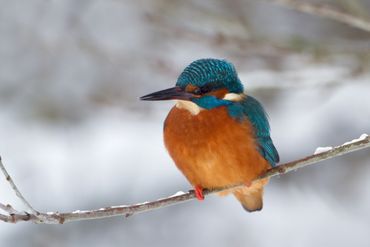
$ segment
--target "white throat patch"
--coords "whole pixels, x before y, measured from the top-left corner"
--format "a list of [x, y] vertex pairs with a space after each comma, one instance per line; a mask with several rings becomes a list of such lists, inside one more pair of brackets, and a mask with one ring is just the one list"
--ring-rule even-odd
[[243, 100], [245, 96], [246, 95], [242, 93], [240, 94], [232, 93], [229, 93], [225, 94], [225, 95], [223, 99], [226, 100], [237, 102]]
[[199, 114], [200, 111], [205, 109], [200, 107], [196, 104], [190, 101], [177, 100], [176, 107], [180, 109], [185, 109], [189, 111], [192, 115], [196, 115]]

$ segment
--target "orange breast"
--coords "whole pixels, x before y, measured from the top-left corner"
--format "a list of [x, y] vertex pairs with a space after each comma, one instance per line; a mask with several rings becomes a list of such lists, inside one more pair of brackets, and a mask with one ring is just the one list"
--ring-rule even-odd
[[173, 107], [166, 119], [164, 129], [164, 139], [167, 150], [177, 166], [182, 172], [193, 186], [197, 185], [206, 188], [220, 187], [237, 183], [249, 182], [269, 168], [267, 161], [261, 156], [257, 150], [252, 127], [249, 121], [238, 122], [229, 116], [226, 107], [220, 107], [210, 110], [204, 110], [196, 115], [192, 115], [188, 110]]

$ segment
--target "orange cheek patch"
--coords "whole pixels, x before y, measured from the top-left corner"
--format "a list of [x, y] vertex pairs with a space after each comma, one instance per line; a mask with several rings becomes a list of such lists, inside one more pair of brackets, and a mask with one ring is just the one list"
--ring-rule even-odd
[[190, 93], [194, 92], [194, 90], [198, 89], [198, 87], [194, 85], [190, 84], [186, 86], [185, 91], [188, 92], [192, 92]]
[[220, 99], [224, 98], [224, 97], [228, 92], [228, 90], [226, 89], [218, 89], [220, 90], [216, 90], [209, 93], [206, 95], [211, 95], [216, 97]]

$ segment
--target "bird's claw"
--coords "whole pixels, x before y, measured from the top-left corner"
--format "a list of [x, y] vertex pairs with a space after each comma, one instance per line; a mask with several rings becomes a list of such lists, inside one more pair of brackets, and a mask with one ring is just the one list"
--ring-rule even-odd
[[204, 200], [203, 190], [202, 187], [198, 186], [195, 186], [194, 189], [195, 194], [196, 198], [200, 201]]

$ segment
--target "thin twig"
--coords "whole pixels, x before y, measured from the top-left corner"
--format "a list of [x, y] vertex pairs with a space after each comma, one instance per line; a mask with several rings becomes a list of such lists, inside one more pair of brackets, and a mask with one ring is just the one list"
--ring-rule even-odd
[[[24, 214], [18, 213], [7, 216], [0, 213], [0, 221], [15, 223], [19, 221], [30, 221], [35, 223], [52, 224], [62, 224], [68, 222], [97, 219], [118, 216], [123, 216], [128, 217], [132, 215], [157, 209], [195, 199], [195, 194], [193, 190], [186, 193], [182, 193], [154, 201], [130, 205], [113, 206], [92, 210], [77, 210], [73, 212], [61, 213], [56, 212], [40, 213], [38, 215], [32, 214]], [[324, 152], [319, 153], [297, 160], [283, 164], [271, 169], [262, 175], [257, 179], [254, 182], [259, 179], [266, 178], [288, 173], [288, 172], [332, 158], [337, 157], [352, 152], [370, 147], [370, 137], [364, 134], [360, 138], [336, 147]], [[237, 184], [231, 186], [209, 190], [205, 190], [202, 194], [208, 195], [244, 186], [244, 184]]]
[[370, 33], [370, 21], [350, 14], [337, 9], [331, 6], [324, 4], [317, 4], [305, 2], [302, 2], [294, 0], [264, 0], [266, 1], [285, 6], [286, 7], [291, 8], [298, 11], [315, 15], [334, 20], [348, 25], [362, 30]]
[[15, 214], [20, 213], [14, 209], [10, 204], [5, 205], [5, 204], [0, 203], [0, 209], [1, 209], [6, 212], [10, 215], [13, 214]]
[[1, 156], [0, 159], [0, 168], [5, 176], [6, 179], [15, 193], [16, 195], [28, 209], [29, 210], [34, 214], [37, 215], [39, 214], [39, 212], [35, 210], [27, 200], [26, 200], [17, 187], [11, 177], [8, 173], [3, 164], [2, 161]]

